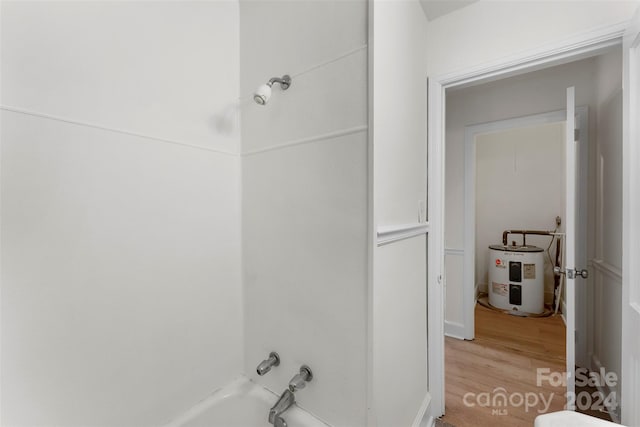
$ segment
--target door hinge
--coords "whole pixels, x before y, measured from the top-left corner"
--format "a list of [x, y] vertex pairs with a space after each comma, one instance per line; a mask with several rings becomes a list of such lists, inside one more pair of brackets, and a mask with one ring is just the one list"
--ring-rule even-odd
[[579, 141], [580, 132], [579, 129], [574, 129], [574, 141]]

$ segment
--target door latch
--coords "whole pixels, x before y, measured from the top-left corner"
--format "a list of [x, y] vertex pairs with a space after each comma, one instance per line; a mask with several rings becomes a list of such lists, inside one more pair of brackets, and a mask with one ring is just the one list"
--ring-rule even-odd
[[588, 270], [584, 269], [568, 268], [566, 268], [566, 271], [561, 269], [561, 268], [556, 266], [553, 270], [555, 274], [566, 274], [567, 279], [575, 279], [579, 277], [584, 278], [582, 279], [587, 279], [589, 275]]

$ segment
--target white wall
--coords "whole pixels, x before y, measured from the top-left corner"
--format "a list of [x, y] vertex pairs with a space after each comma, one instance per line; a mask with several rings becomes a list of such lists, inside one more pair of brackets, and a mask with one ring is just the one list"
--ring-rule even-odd
[[[564, 182], [565, 178], [565, 162], [564, 149], [565, 131], [564, 122], [560, 122], [476, 135], [476, 184], [475, 201], [476, 206], [475, 239], [475, 284], [488, 284], [488, 245], [501, 244], [503, 231], [508, 229], [533, 230], [554, 230], [556, 216], [563, 217], [565, 208]], [[544, 278], [546, 304], [553, 301], [553, 276], [552, 265], [545, 254], [545, 265]], [[552, 238], [529, 235], [526, 243], [546, 249]], [[522, 236], [513, 235], [509, 239], [522, 243]], [[551, 250], [551, 259], [555, 261], [555, 244]]]
[[[420, 201], [425, 201], [427, 196], [426, 91], [426, 20], [418, 0], [412, 1], [372, 1], [370, 36], [371, 68], [371, 138], [373, 149], [373, 205], [374, 227], [417, 224]], [[426, 276], [427, 246], [425, 234], [409, 239], [374, 248], [371, 312], [372, 368], [370, 425], [387, 426], [410, 425], [423, 414], [429, 401], [427, 390], [426, 297]]]
[[242, 370], [242, 321], [240, 261], [240, 169], [238, 132], [233, 123], [219, 120], [238, 97], [238, 5], [232, 2], [190, 3], [90, 2], [2, 2], [2, 391], [2, 425], [160, 425], [184, 410]]
[[[295, 398], [301, 406], [335, 426], [365, 425], [367, 408], [367, 214], [367, 3], [363, 1], [264, 2], [242, 1], [240, 6], [243, 180], [243, 243], [246, 364], [245, 372], [256, 381], [280, 395], [303, 363], [311, 367], [315, 378]], [[250, 99], [253, 91], [270, 78], [289, 73], [294, 81], [286, 92], [274, 85], [272, 98], [266, 106], [259, 106]], [[257, 377], [254, 367], [274, 349], [281, 355], [282, 364], [263, 377]]]
[[[591, 58], [581, 61], [550, 68], [481, 85], [447, 92], [446, 107], [446, 140], [445, 245], [448, 251], [446, 277], [447, 294], [446, 299], [446, 320], [451, 323], [463, 323], [463, 308], [461, 302], [455, 298], [462, 295], [461, 282], [455, 280], [454, 270], [461, 267], [462, 254], [460, 250], [464, 248], [464, 138], [465, 126], [566, 109], [566, 87], [576, 86], [576, 106], [589, 106], [589, 135], [595, 135], [595, 112], [597, 106], [594, 81], [596, 72], [595, 59]], [[553, 228], [555, 214], [549, 218], [545, 218], [543, 229]], [[593, 215], [588, 215], [588, 229], [593, 230]], [[542, 245], [547, 239], [536, 240], [533, 236], [530, 243]], [[588, 235], [588, 248], [593, 244], [593, 232]], [[494, 237], [495, 243], [500, 242], [501, 234]], [[590, 141], [590, 150], [594, 144], [594, 137]]]
[[468, 6], [429, 22], [427, 55], [429, 60], [429, 75], [438, 76], [500, 60], [523, 52], [535, 50], [569, 38], [579, 33], [625, 22], [630, 19], [638, 4], [636, 0], [627, 1], [609, 0], [581, 1], [555, 1], [543, 2], [532, 0], [519, 1], [513, 0], [499, 1], [481, 0]]

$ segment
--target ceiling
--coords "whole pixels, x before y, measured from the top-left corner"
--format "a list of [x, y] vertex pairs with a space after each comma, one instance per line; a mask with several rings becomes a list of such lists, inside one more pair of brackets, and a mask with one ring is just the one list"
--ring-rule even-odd
[[466, 6], [473, 3], [478, 0], [419, 0], [428, 20], [431, 21], [439, 17]]

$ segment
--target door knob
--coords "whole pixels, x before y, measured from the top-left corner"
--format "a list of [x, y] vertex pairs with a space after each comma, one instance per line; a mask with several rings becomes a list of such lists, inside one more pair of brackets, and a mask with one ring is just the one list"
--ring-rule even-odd
[[556, 266], [553, 270], [555, 274], [566, 274], [567, 278], [572, 279], [574, 279], [580, 277], [586, 280], [589, 276], [588, 270], [584, 269], [567, 268], [566, 271], [561, 269], [560, 267]]
[[588, 270], [586, 269], [582, 269], [580, 270], [576, 270], [575, 273], [576, 276], [580, 276], [584, 279], [587, 279], [589, 276]]

